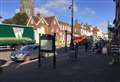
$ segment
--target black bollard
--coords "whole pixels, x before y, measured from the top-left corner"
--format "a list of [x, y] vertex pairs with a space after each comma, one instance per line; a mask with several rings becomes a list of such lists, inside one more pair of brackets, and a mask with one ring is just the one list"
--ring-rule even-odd
[[56, 69], [56, 54], [54, 52], [53, 61], [53, 68]]
[[[39, 50], [38, 54], [39, 52], [38, 57], [38, 67], [41, 67], [42, 66], [41, 61], [41, 40], [39, 39]], [[41, 34], [39, 34], [39, 37], [40, 39]]]
[[56, 52], [55, 54], [56, 48], [55, 44], [56, 38], [56, 33], [54, 33], [53, 44], [53, 46], [54, 50], [53, 48], [54, 53], [53, 58], [53, 69], [56, 69]]

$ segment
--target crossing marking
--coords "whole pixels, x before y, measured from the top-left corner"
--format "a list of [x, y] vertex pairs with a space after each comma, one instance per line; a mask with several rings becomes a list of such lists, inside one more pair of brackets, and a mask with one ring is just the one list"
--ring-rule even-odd
[[34, 60], [27, 61], [22, 63], [15, 67], [18, 68], [24, 65], [34, 62], [38, 61], [38, 59], [34, 59]]
[[9, 64], [13, 63], [13, 61], [8, 61], [8, 62], [1, 66], [1, 67], [5, 67], [11, 65]]

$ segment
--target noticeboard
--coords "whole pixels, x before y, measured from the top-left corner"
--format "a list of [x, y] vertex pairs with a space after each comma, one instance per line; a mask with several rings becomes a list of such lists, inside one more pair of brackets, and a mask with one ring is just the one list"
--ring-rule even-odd
[[40, 38], [39, 39], [40, 51], [43, 52], [54, 52], [55, 50], [55, 34], [53, 35], [43, 34], [45, 35], [40, 36], [42, 35], [39, 35]]
[[39, 63], [38, 66], [40, 67], [42, 65], [41, 60], [41, 52], [54, 53], [53, 58], [53, 67], [55, 70], [56, 66], [56, 59], [55, 50], [56, 52], [55, 39], [56, 35], [54, 32], [54, 35], [51, 35], [45, 34], [41, 36], [41, 34], [39, 34], [39, 51], [38, 60], [39, 58], [38, 63]]

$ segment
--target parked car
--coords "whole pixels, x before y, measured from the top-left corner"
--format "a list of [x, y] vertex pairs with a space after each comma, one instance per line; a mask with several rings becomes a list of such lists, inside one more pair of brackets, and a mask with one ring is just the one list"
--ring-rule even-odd
[[37, 58], [38, 57], [39, 47], [36, 45], [27, 45], [22, 47], [18, 49], [16, 49], [16, 50], [12, 52], [10, 56], [11, 60], [16, 61], [29, 61], [31, 59]]

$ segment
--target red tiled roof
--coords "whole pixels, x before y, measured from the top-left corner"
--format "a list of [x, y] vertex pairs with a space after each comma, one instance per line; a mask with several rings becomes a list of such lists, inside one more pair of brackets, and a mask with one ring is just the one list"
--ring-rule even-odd
[[93, 28], [93, 31], [99, 31], [99, 29], [97, 28]]
[[58, 21], [59, 23], [60, 24], [68, 26], [71, 26], [69, 24], [62, 21]]
[[36, 16], [34, 16], [32, 17], [36, 24], [37, 22], [38, 24], [38, 22], [40, 19], [40, 17]]
[[55, 16], [51, 16], [49, 17], [44, 17], [48, 24], [52, 24], [50, 23], [54, 20]]

